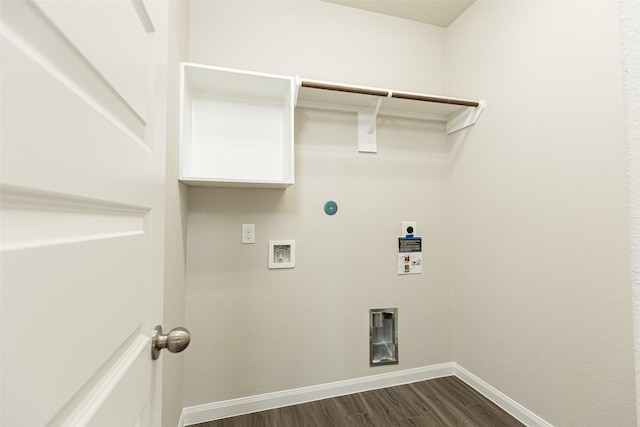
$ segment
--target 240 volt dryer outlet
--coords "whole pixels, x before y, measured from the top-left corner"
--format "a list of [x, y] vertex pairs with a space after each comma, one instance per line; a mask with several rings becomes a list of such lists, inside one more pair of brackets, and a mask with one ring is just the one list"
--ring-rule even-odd
[[401, 234], [402, 236], [411, 235], [416, 235], [418, 234], [417, 229], [417, 221], [403, 221], [402, 224], [402, 229]]

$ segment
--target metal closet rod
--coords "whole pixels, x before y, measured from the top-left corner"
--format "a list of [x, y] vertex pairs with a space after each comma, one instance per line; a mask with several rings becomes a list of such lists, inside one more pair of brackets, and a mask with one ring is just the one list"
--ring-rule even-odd
[[451, 98], [438, 97], [434, 96], [390, 91], [375, 89], [363, 88], [333, 84], [306, 81], [302, 80], [300, 85], [303, 87], [361, 94], [394, 98], [446, 104], [473, 107], [478, 107], [480, 102], [463, 100]]

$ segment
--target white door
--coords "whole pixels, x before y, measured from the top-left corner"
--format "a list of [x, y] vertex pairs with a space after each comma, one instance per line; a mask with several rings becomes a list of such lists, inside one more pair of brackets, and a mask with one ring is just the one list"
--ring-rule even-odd
[[152, 329], [162, 318], [163, 212], [167, 5], [165, 1], [119, 0], [50, 1], [2, 0], [1, 5], [1, 230], [1, 423], [3, 427], [35, 426], [160, 426], [160, 363], [151, 359], [150, 337]]

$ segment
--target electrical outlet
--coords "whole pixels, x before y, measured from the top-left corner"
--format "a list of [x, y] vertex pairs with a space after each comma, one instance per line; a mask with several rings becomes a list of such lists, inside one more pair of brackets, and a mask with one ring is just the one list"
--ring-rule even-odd
[[255, 243], [255, 224], [242, 224], [242, 243], [245, 244], [251, 244]]
[[411, 235], [415, 235], [414, 236], [418, 234], [417, 229], [417, 222], [415, 221], [403, 221], [402, 223], [402, 227], [401, 236]]

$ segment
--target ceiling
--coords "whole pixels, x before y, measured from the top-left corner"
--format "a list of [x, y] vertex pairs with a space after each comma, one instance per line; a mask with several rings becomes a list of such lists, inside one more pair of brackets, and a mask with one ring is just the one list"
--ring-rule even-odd
[[442, 27], [446, 27], [465, 11], [475, 0], [321, 0], [323, 1], [370, 11], [415, 21]]

